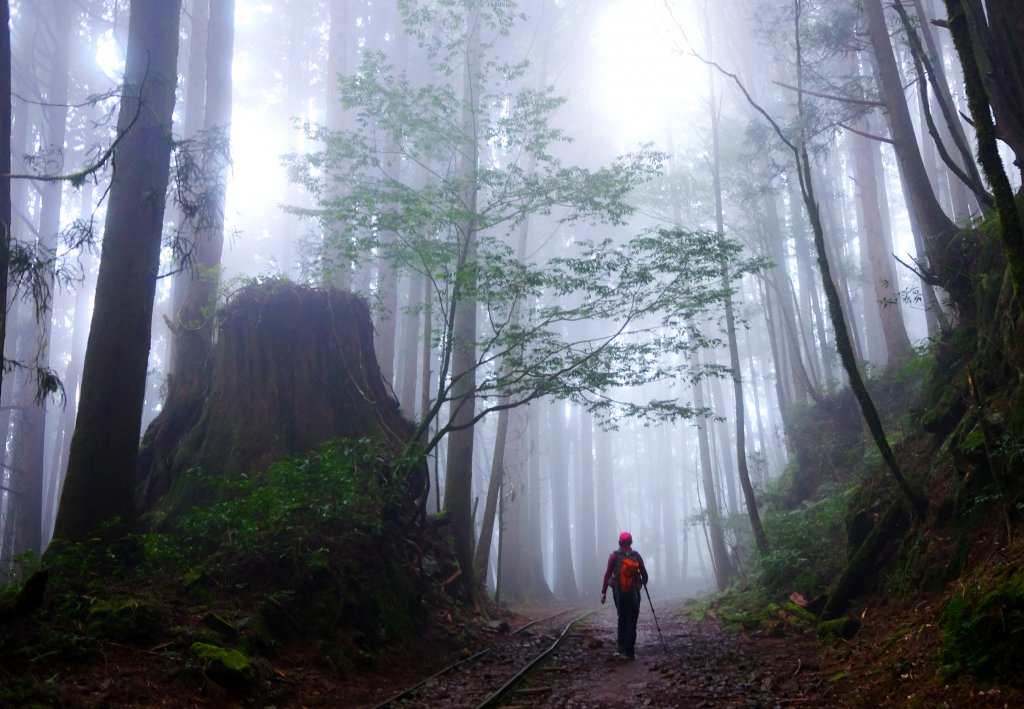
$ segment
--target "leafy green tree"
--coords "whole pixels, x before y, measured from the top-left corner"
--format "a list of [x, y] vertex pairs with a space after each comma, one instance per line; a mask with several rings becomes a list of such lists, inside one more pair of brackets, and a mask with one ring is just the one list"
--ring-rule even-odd
[[[316, 257], [324, 273], [374, 257], [386, 259], [399, 271], [422, 274], [432, 286], [433, 342], [439, 357], [438, 392], [419, 422], [422, 445], [429, 452], [447, 437], [471, 430], [483, 416], [546, 396], [575, 401], [609, 421], [626, 414], [671, 417], [695, 413], [671, 397], [637, 403], [611, 393], [654, 381], [674, 380], [687, 374], [663, 355], [718, 342], [699, 331], [708, 311], [730, 292], [721, 279], [721, 260], [735, 265], [740, 247], [714, 234], [655, 229], [618, 246], [609, 238], [579, 239], [570, 254], [532, 263], [518, 257], [510, 243], [527, 216], [545, 217], [577, 232], [622, 225], [631, 214], [630, 192], [660, 172], [661, 156], [646, 147], [596, 171], [562, 164], [555, 150], [570, 137], [554, 126], [553, 115], [564, 101], [550, 90], [527, 88], [528, 63], [502, 61], [498, 45], [519, 18], [502, 2], [465, 2], [401, 3], [405, 20], [432, 72], [421, 81], [396, 72], [383, 53], [367, 51], [357, 74], [342, 79], [342, 101], [353, 114], [355, 128], [338, 132], [311, 125], [308, 130], [324, 149], [291, 159], [292, 176], [317, 198], [315, 208], [296, 211], [321, 220], [328, 237]], [[470, 447], [447, 470], [445, 508], [454, 521], [457, 550], [467, 593], [473, 589]], [[733, 268], [733, 273], [757, 266], [752, 262]]]

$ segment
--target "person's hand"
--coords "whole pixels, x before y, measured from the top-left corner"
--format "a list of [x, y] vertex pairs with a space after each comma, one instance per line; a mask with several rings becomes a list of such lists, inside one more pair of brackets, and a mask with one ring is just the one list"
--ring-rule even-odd
[[600, 598], [600, 602], [601, 604], [605, 604], [606, 600], [606, 592], [602, 592]]

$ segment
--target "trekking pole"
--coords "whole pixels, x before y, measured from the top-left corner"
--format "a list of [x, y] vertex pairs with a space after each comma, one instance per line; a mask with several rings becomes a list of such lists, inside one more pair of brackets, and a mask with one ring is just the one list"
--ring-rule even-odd
[[652, 612], [652, 616], [654, 619], [657, 631], [663, 647], [667, 655], [670, 655], [669, 650], [661, 631], [656, 615], [650, 595], [645, 583], [643, 587], [648, 599]]

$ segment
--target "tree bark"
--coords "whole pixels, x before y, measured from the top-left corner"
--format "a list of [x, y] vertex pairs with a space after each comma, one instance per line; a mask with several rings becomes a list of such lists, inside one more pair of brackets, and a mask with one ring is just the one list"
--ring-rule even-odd
[[[970, 29], [971, 20], [979, 24], [982, 17], [972, 13], [970, 2], [965, 3], [961, 0], [947, 0], [950, 30], [962, 64], [969, 108], [974, 121], [979, 161], [992, 188], [996, 209], [998, 213], [1002, 246], [1007, 259], [1010, 278], [1018, 299], [1024, 292], [1024, 228], [1011, 185], [1003, 167], [997, 144], [997, 126], [993, 123], [991, 110], [998, 116], [997, 106], [1003, 106], [1004, 124], [1013, 124], [1016, 115], [1015, 98], [1024, 101], [1024, 73], [1016, 78], [1000, 74], [1000, 79], [994, 86], [992, 79], [986, 82], [983, 61], [986, 51], [998, 54], [999, 50], [989, 47], [976, 48]], [[1008, 6], [998, 1], [993, 4], [993, 14], [989, 19], [995, 23], [1001, 18], [1011, 24]], [[1024, 13], [1017, 11], [1018, 29], [1024, 31]], [[1009, 88], [1020, 83], [1021, 94], [1015, 97]], [[1024, 61], [1024, 50], [1020, 50], [1017, 59]], [[1018, 159], [1024, 156], [1024, 152], [1017, 152]], [[999, 37], [1006, 28], [999, 28]], [[1020, 67], [1014, 70], [1024, 72]]]
[[[750, 480], [746, 457], [744, 400], [732, 295], [725, 300], [725, 313], [731, 372], [734, 387], [736, 459], [738, 475], [745, 499], [748, 516], [759, 554], [768, 553], [768, 542], [759, 514], [757, 503]], [[718, 115], [712, 102], [711, 126], [712, 132], [712, 188], [714, 193], [716, 228], [720, 237], [724, 237], [724, 222], [721, 181], [721, 169]], [[730, 280], [727, 264], [723, 261], [721, 270], [724, 289], [730, 288]], [[709, 65], [708, 70], [710, 94], [715, 95], [715, 73]], [[710, 25], [706, 27], [708, 50], [710, 56]]]
[[506, 440], [507, 441], [509, 421], [509, 409], [502, 409], [498, 415], [493, 453], [483, 515], [481, 519], [481, 530], [475, 552], [474, 567], [477, 579], [482, 583], [487, 579], [488, 567], [499, 499], [502, 494], [504, 483]]
[[534, 425], [535, 409], [530, 406], [511, 410], [506, 460], [506, 488], [508, 495], [503, 504], [500, 552], [501, 578], [501, 595], [506, 602], [551, 601], [553, 597], [544, 576], [540, 531], [540, 477]]
[[[0, 360], [2, 357], [6, 336], [8, 304], [7, 298], [12, 218], [11, 189], [11, 164], [12, 114], [11, 109], [12, 87], [10, 22], [10, 4], [8, 0], [3, 0], [0, 4], [0, 22], [3, 26], [0, 30], [0, 96], [4, 96], [0, 103]], [[2, 392], [4, 366], [0, 366], [0, 392]]]
[[[971, 153], [964, 128], [955, 107], [945, 70], [943, 55], [935, 39], [933, 30], [925, 14], [922, 0], [913, 0], [914, 8], [927, 53], [930, 83], [935, 93], [935, 100], [942, 116], [938, 140], [944, 144], [947, 140], [957, 148], [950, 157], [954, 163], [969, 179], [964, 181], [947, 167], [943, 172], [950, 184], [950, 193], [955, 215], [965, 220], [979, 209], [979, 197], [986, 197], [979, 172]], [[901, 5], [893, 5], [902, 18], [906, 14]], [[911, 43], [915, 50], [921, 49], [915, 39], [911, 38]], [[971, 197], [967, 199], [966, 194], [968, 187], [972, 192]], [[922, 102], [923, 109], [927, 110], [927, 106]]]
[[217, 300], [224, 240], [224, 214], [230, 156], [229, 141], [232, 117], [232, 78], [234, 23], [234, 0], [210, 0], [205, 67], [206, 71], [201, 154], [204, 189], [192, 229], [192, 257], [180, 309], [175, 315], [172, 346], [175, 369], [168, 379], [168, 392], [163, 410], [146, 430], [140, 467], [148, 471], [137, 491], [139, 507], [145, 509], [166, 493], [172, 484], [170, 470], [176, 444], [196, 423], [211, 385]]
[[[203, 127], [206, 103], [207, 61], [210, 13], [210, 0], [191, 0], [187, 14], [189, 25], [188, 58], [184, 91], [185, 101], [181, 131], [186, 140], [196, 139]], [[178, 323], [185, 304], [186, 295], [195, 274], [194, 269], [184, 268], [173, 277], [169, 319], [170, 323]], [[196, 224], [179, 204], [176, 220], [180, 238], [184, 244], [196, 243]], [[167, 378], [173, 377], [177, 370], [176, 350], [182, 345], [172, 329], [167, 348]]]
[[579, 574], [581, 594], [585, 600], [597, 600], [596, 586], [590, 581], [604, 572], [599, 559], [596, 534], [593, 444], [593, 422], [590, 412], [577, 408], [573, 417], [578, 423], [578, 435], [572, 438], [578, 442], [577, 468], [576, 513], [575, 531], [576, 535], [577, 567]]
[[875, 67], [880, 91], [886, 105], [891, 138], [908, 204], [922, 230], [927, 264], [937, 284], [945, 288], [957, 305], [965, 305], [969, 300], [972, 290], [967, 268], [967, 257], [960, 252], [955, 225], [944, 213], [936, 198], [922, 160], [891, 44], [880, 0], [864, 0], [864, 9], [867, 21], [868, 34], [875, 56]]
[[810, 162], [805, 146], [802, 142], [799, 146], [798, 158], [801, 169], [805, 205], [811, 222], [822, 280], [836, 339], [836, 346], [848, 378], [850, 387], [859, 404], [865, 422], [894, 480], [917, 515], [922, 516], [927, 506], [927, 499], [917, 490], [911, 487], [904, 477], [888, 442], [877, 410], [860, 373], [842, 308], [840, 297], [832, 277], [825, 241], [824, 231], [813, 190]]
[[451, 334], [451, 377], [450, 410], [444, 506], [453, 523], [456, 556], [462, 571], [463, 590], [468, 599], [476, 594], [474, 571], [474, 528], [472, 516], [472, 472], [474, 441], [475, 392], [477, 303], [474, 292], [476, 284], [475, 269], [477, 233], [476, 214], [478, 197], [475, 174], [478, 167], [479, 143], [475, 128], [480, 92], [481, 48], [479, 7], [473, 6], [466, 18], [469, 33], [463, 85], [463, 127], [466, 137], [459, 163], [458, 171], [463, 188], [463, 208], [467, 218], [459, 227], [460, 261], [456, 277], [457, 283], [452, 297]]
[[598, 549], [614, 543], [619, 529], [619, 523], [617, 519], [614, 499], [615, 491], [613, 467], [614, 463], [614, 456], [612, 442], [613, 433], [609, 431], [600, 431], [595, 442], [596, 451], [595, 490], [596, 518], [596, 536], [598, 543]]
[[[867, 255], [871, 269], [864, 275], [870, 278], [873, 301], [864, 305], [880, 319], [885, 348], [885, 359], [881, 363], [896, 368], [909, 357], [912, 349], [902, 314], [898, 281], [893, 264], [891, 239], [882, 216], [881, 204], [887, 200], [884, 189], [880, 189], [876, 179], [875, 155], [868, 139], [855, 135], [850, 137], [856, 188], [862, 219], [860, 235], [862, 249]], [[866, 121], [861, 121], [858, 125], [866, 131], [868, 127]]]
[[[1011, 148], [1015, 155], [1018, 169], [1022, 169], [1024, 158], [1024, 44], [1020, 41], [1024, 33], [1024, 14], [1017, 0], [946, 0], [947, 13], [954, 35], [961, 31], [954, 29], [953, 23], [962, 20], [967, 24], [964, 29], [970, 36], [969, 43], [953, 39], [963, 68], [967, 71], [968, 56], [972, 57], [977, 67], [977, 75], [983, 85], [995, 119], [994, 129], [997, 136]], [[971, 48], [965, 52], [960, 47], [966, 44]], [[968, 88], [968, 100], [972, 90]]]
[[[718, 590], [725, 590], [730, 585], [734, 571], [725, 542], [724, 530], [719, 509], [717, 493], [714, 482], [709, 437], [707, 427], [707, 419], [699, 416], [696, 422], [699, 442], [701, 477], [703, 485], [711, 558]], [[693, 386], [694, 406], [699, 409], [705, 406], [702, 382], [695, 382]], [[697, 353], [693, 353], [695, 364], [699, 363]]]
[[94, 310], [83, 371], [82, 394], [54, 536], [73, 542], [86, 540], [105, 523], [132, 525], [135, 518], [133, 491], [150, 343], [152, 311], [158, 270], [172, 136], [172, 115], [175, 97], [180, 0], [132, 0], [124, 84], [117, 129], [124, 137], [115, 152], [116, 166], [111, 185]]
[[[43, 535], [44, 463], [46, 431], [46, 402], [38, 401], [37, 380], [25, 375], [17, 392], [18, 431], [11, 448], [11, 466], [18, 479], [16, 486], [20, 491], [13, 553], [30, 550], [37, 554], [42, 552]], [[59, 2], [49, 13], [35, 13], [34, 17], [39, 23], [39, 46], [33, 45], [31, 58], [36, 66], [48, 68], [44, 97], [48, 105], [42, 110], [41, 151], [49, 157], [64, 155], [72, 29], [72, 6]], [[64, 182], [51, 181], [39, 185], [40, 201], [36, 253], [42, 263], [48, 263], [42, 277], [43, 288], [49, 296], [45, 303], [35, 302], [35, 312], [24, 319], [25, 334], [18, 360], [45, 370], [49, 368], [55, 274], [53, 258], [57, 251]]]
[[[678, 496], [681, 484], [685, 485], [685, 480], [681, 481], [669, 472], [662, 485], [657, 488], [656, 504], [660, 503], [661, 529], [659, 530], [664, 549], [665, 563], [660, 581], [671, 589], [682, 581], [683, 577], [680, 571], [680, 543], [677, 514], [678, 504]], [[672, 429], [666, 425], [656, 430], [659, 454], [658, 464], [655, 468], [661, 474], [671, 470], [667, 462], [672, 460]], [[685, 548], [686, 541], [685, 535], [681, 542]]]
[[574, 568], [571, 542], [569, 476], [566, 445], [568, 440], [567, 427], [562, 410], [561, 401], [548, 406], [548, 424], [546, 428], [548, 443], [548, 477], [551, 490], [553, 563], [554, 561], [553, 592], [562, 602], [573, 603], [580, 599]]

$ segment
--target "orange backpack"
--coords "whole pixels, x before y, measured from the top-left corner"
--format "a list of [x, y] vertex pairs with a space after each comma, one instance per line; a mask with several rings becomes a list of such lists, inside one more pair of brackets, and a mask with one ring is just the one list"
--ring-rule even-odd
[[640, 586], [637, 577], [639, 576], [640, 564], [640, 556], [635, 552], [631, 551], [629, 552], [617, 552], [618, 556], [618, 568], [615, 576], [617, 587], [620, 593], [632, 593], [639, 590]]

